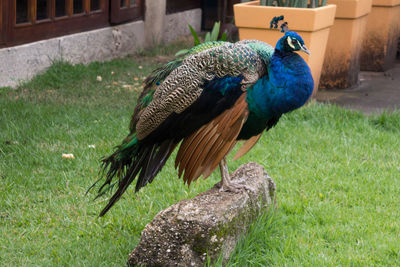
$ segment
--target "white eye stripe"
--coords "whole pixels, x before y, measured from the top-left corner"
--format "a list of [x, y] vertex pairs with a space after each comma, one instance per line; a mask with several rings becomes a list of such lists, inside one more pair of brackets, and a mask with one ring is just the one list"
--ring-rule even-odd
[[287, 41], [288, 45], [293, 49], [295, 49], [295, 47], [292, 43], [292, 40], [290, 36], [288, 36]]

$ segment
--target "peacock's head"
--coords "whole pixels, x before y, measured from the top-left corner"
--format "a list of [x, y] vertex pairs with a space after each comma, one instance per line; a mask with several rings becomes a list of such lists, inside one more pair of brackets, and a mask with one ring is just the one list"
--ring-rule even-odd
[[305, 45], [303, 40], [301, 36], [297, 33], [292, 31], [287, 31], [285, 34], [278, 43], [281, 41], [283, 46], [283, 50], [286, 52], [302, 51], [310, 55], [310, 52]]
[[[301, 36], [297, 33], [293, 31], [289, 31], [288, 24], [289, 23], [285, 22], [281, 24], [280, 29], [281, 27], [281, 32], [284, 32], [285, 34], [278, 42], [276, 45], [276, 49], [280, 50], [280, 51], [285, 53], [297, 51], [302, 51], [310, 55], [310, 52], [305, 45], [303, 40]], [[283, 20], [285, 16], [278, 16], [280, 17], [275, 17], [271, 20], [270, 24], [270, 28], [277, 28], [278, 26], [278, 22]]]

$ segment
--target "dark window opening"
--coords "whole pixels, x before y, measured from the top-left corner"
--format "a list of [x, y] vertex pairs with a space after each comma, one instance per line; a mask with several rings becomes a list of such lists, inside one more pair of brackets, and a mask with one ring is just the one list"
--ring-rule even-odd
[[55, 17], [59, 17], [66, 16], [66, 1], [64, 0], [56, 0], [55, 13]]
[[91, 11], [93, 11], [100, 10], [101, 8], [100, 4], [100, 0], [91, 0], [90, 3], [90, 7]]
[[48, 14], [48, 4], [47, 0], [37, 0], [37, 14], [36, 19], [39, 20], [47, 19], [49, 17]]
[[20, 0], [16, 2], [16, 24], [28, 22], [28, 1], [26, 0]]
[[73, 0], [73, 13], [76, 14], [83, 13], [83, 1], [81, 0]]

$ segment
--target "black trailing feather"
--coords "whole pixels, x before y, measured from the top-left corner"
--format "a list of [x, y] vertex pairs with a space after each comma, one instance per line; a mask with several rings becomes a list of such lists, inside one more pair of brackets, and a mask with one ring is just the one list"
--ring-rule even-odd
[[[168, 140], [159, 145], [155, 144], [151, 146], [143, 146], [139, 144], [139, 146], [129, 165], [122, 167], [125, 169], [120, 171], [115, 168], [118, 164], [115, 159], [110, 157], [104, 160], [104, 167], [111, 166], [108, 172], [106, 181], [99, 190], [99, 195], [105, 194], [101, 191], [105, 185], [109, 185], [111, 190], [115, 184], [118, 183], [118, 188], [117, 190], [110, 199], [108, 203], [100, 213], [100, 216], [104, 216], [108, 211], [120, 198], [129, 186], [135, 179], [139, 173], [139, 177], [135, 189], [136, 192], [148, 183], [152, 182], [154, 178], [163, 167], [174, 148], [174, 143], [172, 140]], [[113, 176], [119, 173], [122, 178], [117, 182], [111, 183]]]

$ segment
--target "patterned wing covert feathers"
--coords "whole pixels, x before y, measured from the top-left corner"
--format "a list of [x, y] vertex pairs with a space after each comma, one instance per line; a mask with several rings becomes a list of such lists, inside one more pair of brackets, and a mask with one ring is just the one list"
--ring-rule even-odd
[[238, 44], [226, 43], [225, 44], [215, 47], [190, 56], [184, 59], [181, 66], [172, 71], [170, 74], [156, 90], [150, 103], [141, 113], [141, 115], [136, 125], [137, 139], [142, 140], [162, 123], [168, 116], [174, 112], [179, 114], [193, 103], [201, 94], [203, 90], [201, 86], [205, 81], [209, 81], [215, 78], [221, 78], [227, 76], [235, 77], [239, 75], [243, 75], [244, 79], [243, 83], [249, 84], [254, 83], [266, 72], [265, 62], [256, 51], [246, 44], [236, 43]]

